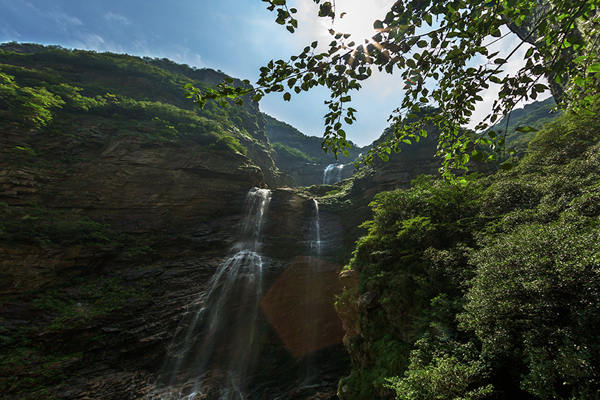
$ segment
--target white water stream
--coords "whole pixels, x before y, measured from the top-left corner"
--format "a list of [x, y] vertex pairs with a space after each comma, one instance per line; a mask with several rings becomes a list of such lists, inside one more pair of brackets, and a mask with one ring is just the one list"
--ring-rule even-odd
[[[319, 296], [322, 289], [319, 280], [319, 275], [321, 267], [321, 263], [320, 258], [322, 249], [319, 205], [316, 199], [312, 199], [313, 211], [310, 227], [310, 261], [308, 267], [305, 291], [304, 295], [306, 307], [304, 311], [306, 322], [309, 326], [306, 337], [307, 343], [307, 348], [315, 348], [318, 341], [319, 327], [315, 322], [319, 312], [317, 305], [313, 300], [315, 296]], [[317, 374], [318, 368], [313, 358], [313, 354], [308, 353], [305, 359], [304, 374], [301, 386], [306, 387], [310, 386], [318, 378]]]
[[314, 212], [312, 223], [312, 228], [314, 240], [311, 241], [311, 249], [315, 254], [315, 255], [319, 256], [321, 252], [321, 243], [320, 224], [319, 209], [319, 205], [316, 199], [312, 199], [313, 202]]
[[324, 169], [323, 176], [323, 184], [334, 184], [342, 180], [343, 175], [342, 174], [343, 170], [346, 166], [344, 164], [340, 164], [334, 163], [335, 164], [330, 164]]
[[260, 236], [271, 198], [271, 192], [266, 189], [253, 188], [249, 191], [246, 201], [246, 215], [242, 224], [241, 237], [234, 247], [235, 254], [226, 260], [217, 270], [209, 282], [209, 288], [204, 297], [205, 301], [200, 309], [195, 312], [189, 321], [183, 339], [174, 341], [170, 355], [163, 369], [163, 379], [170, 386], [175, 384], [184, 367], [188, 376], [191, 371], [194, 380], [193, 388], [187, 387], [185, 391], [175, 396], [169, 395], [168, 399], [192, 400], [206, 395], [203, 383], [207, 375], [212, 371], [218, 371], [220, 375], [218, 380], [219, 400], [242, 400], [246, 398], [247, 378], [255, 365], [260, 350], [256, 342], [259, 305], [263, 292], [263, 260], [260, 254]]

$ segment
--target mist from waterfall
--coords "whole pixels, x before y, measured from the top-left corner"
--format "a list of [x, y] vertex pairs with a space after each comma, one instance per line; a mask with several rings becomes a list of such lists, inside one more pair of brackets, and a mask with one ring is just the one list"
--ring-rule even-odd
[[217, 270], [211, 279], [202, 306], [185, 317], [181, 324], [169, 351], [169, 357], [163, 368], [163, 381], [170, 386], [174, 385], [183, 371], [191, 373], [194, 380], [193, 384], [177, 394], [161, 398], [168, 399], [192, 400], [206, 395], [203, 383], [207, 375], [218, 374], [219, 400], [245, 400], [248, 383], [247, 379], [255, 366], [260, 350], [257, 340], [257, 321], [259, 314], [259, 306], [263, 293], [263, 260], [259, 252], [261, 244], [260, 237], [271, 198], [271, 192], [266, 189], [253, 188], [248, 193], [245, 206], [246, 212], [242, 225], [240, 239], [234, 247], [235, 254], [226, 260]]
[[334, 163], [329, 165], [324, 169], [323, 176], [323, 184], [334, 184], [341, 181], [343, 176], [342, 173], [345, 166], [344, 164]]

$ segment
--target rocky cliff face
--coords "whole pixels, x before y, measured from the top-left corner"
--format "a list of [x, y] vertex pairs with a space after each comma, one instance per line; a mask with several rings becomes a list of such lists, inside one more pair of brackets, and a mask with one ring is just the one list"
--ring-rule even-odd
[[[248, 157], [224, 152], [207, 151], [186, 141], [157, 145], [135, 138], [114, 138], [107, 132], [98, 130], [82, 144], [78, 135], [54, 137], [45, 133], [4, 132], [1, 139], [3, 164], [0, 197], [4, 205], [4, 237], [0, 244], [2, 271], [0, 314], [2, 321], [2, 392], [9, 398], [38, 398], [53, 395], [66, 398], [82, 398], [86, 393], [93, 398], [136, 398], [136, 387], [145, 384], [152, 372], [159, 367], [166, 343], [181, 315], [198, 295], [234, 239], [244, 197], [249, 187], [264, 185], [264, 174]], [[12, 149], [28, 143], [35, 149], [37, 156], [28, 162], [13, 157]], [[75, 161], [67, 163], [53, 163], [54, 157], [66, 156]]]
[[[99, 148], [95, 158], [86, 153], [92, 164], [73, 165], [68, 174], [49, 176], [42, 170], [10, 170], [4, 175], [2, 199], [25, 215], [32, 215], [29, 204], [45, 200], [49, 210], [65, 212], [64, 219], [86, 218], [103, 221], [115, 237], [108, 243], [33, 243], [3, 242], [1, 246], [3, 278], [1, 312], [2, 319], [3, 357], [0, 383], [7, 398], [68, 398], [136, 399], [155, 395], [160, 372], [173, 336], [185, 314], [200, 306], [210, 279], [219, 265], [229, 254], [239, 229], [243, 200], [249, 186], [263, 183], [259, 169], [247, 165], [248, 160], [242, 157], [238, 160], [211, 158], [208, 166], [205, 159], [188, 153], [189, 147], [142, 149], [131, 143], [121, 143], [124, 153]], [[251, 378], [258, 385], [253, 395], [303, 399], [321, 393], [318, 398], [331, 398], [345, 365], [341, 341], [341, 325], [332, 307], [334, 294], [340, 291], [337, 275], [340, 265], [327, 261], [316, 277], [306, 273], [316, 261], [310, 255], [311, 199], [284, 188], [273, 193], [273, 203], [266, 220], [264, 246], [267, 291], [262, 303], [263, 335], [262, 367]], [[321, 380], [310, 387], [303, 387], [296, 377], [300, 376], [308, 355], [320, 358]], [[315, 280], [321, 286], [312, 289], [314, 305], [320, 310], [317, 318], [301, 319], [307, 289]], [[312, 330], [322, 333], [317, 343], [304, 343]]]
[[[295, 183], [280, 172], [274, 161], [286, 153], [271, 149], [257, 105], [248, 102], [244, 109], [194, 111], [182, 102], [176, 85], [190, 79], [213, 85], [221, 75], [211, 70], [191, 70], [163, 61], [75, 53], [16, 46], [17, 53], [0, 53], [3, 72], [13, 77], [0, 82], [16, 95], [0, 98], [3, 105], [0, 141], [0, 389], [7, 399], [65, 398], [137, 399], [167, 397], [175, 391], [189, 390], [194, 373], [183, 370], [175, 388], [159, 382], [169, 350], [185, 316], [203, 306], [211, 277], [232, 252], [239, 235], [244, 200], [250, 187], [275, 187]], [[261, 239], [265, 270], [265, 292], [260, 304], [260, 367], [249, 376], [253, 388], [250, 398], [334, 399], [338, 378], [345, 374], [348, 361], [341, 344], [344, 331], [332, 305], [343, 287], [356, 284], [351, 274], [340, 282], [338, 273], [362, 231], [357, 227], [369, 217], [368, 202], [380, 191], [407, 186], [417, 174], [436, 172], [435, 142], [425, 141], [341, 183], [304, 189], [274, 188]], [[42, 85], [65, 101], [62, 107], [47, 108], [45, 124], [37, 125], [21, 119], [26, 91], [48, 96], [38, 88]], [[313, 162], [315, 168], [297, 168], [298, 158], [290, 161], [296, 183], [321, 183], [326, 163]], [[346, 332], [353, 332], [355, 313], [341, 311]], [[358, 306], [358, 298], [345, 296], [346, 311]], [[320, 229], [316, 246], [315, 223], [317, 205]], [[143, 98], [131, 99], [141, 82]], [[305, 379], [312, 368], [320, 379]], [[82, 71], [75, 78], [71, 61]], [[118, 93], [114, 96], [101, 93], [107, 88]], [[155, 101], [158, 92], [167, 105]], [[66, 79], [71, 90], [58, 83]], [[231, 308], [241, 306], [233, 298]]]
[[[274, 163], [256, 105], [226, 111], [210, 109], [197, 115], [183, 108], [185, 103], [166, 105], [144, 99], [130, 99], [141, 79], [149, 84], [140, 89], [144, 97], [160, 92], [162, 101], [183, 99], [156, 67], [176, 72], [181, 68], [150, 60], [98, 55], [26, 46], [17, 48], [17, 53], [0, 53], [4, 73], [12, 76], [2, 81], [12, 95], [0, 98], [3, 105], [0, 141], [0, 389], [6, 399], [66, 398], [139, 399], [156, 393], [158, 379], [176, 330], [187, 313], [201, 306], [211, 277], [231, 252], [240, 230], [244, 200], [250, 187], [280, 186], [286, 182]], [[264, 246], [268, 300], [261, 308], [264, 351], [262, 366], [252, 377], [255, 398], [329, 398], [335, 394], [336, 382], [345, 366], [341, 340], [341, 327], [332, 307], [338, 264], [329, 262], [323, 270], [323, 286], [312, 296], [324, 313], [317, 319], [324, 327], [326, 339], [296, 352], [298, 338], [290, 337], [286, 324], [294, 315], [299, 298], [305, 298], [308, 279], [305, 267], [313, 265], [310, 243], [311, 198], [289, 190], [276, 190], [265, 226]], [[44, 123], [38, 126], [23, 119], [24, 89], [35, 91], [42, 85], [64, 100], [63, 108], [48, 108]], [[309, 353], [312, 359], [322, 359], [322, 380], [306, 388], [298, 380]], [[80, 71], [77, 80], [83, 100], [57, 83], [63, 78], [73, 85], [73, 70]], [[176, 81], [219, 73], [185, 70], [183, 75], [166, 75]], [[117, 98], [96, 94], [98, 83], [117, 91]], [[141, 70], [149, 76], [133, 78]], [[288, 277], [299, 277], [300, 287]], [[300, 321], [305, 330], [310, 322]], [[77, 68], [67, 64], [73, 58]]]

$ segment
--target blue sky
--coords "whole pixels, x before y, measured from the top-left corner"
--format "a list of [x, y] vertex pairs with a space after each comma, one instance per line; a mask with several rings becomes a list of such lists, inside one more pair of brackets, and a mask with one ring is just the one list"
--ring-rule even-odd
[[[293, 35], [274, 22], [275, 15], [266, 10], [265, 3], [258, 0], [0, 0], [0, 42], [13, 41], [60, 45], [64, 47], [123, 53], [141, 56], [164, 57], [194, 66], [219, 69], [234, 77], [256, 81], [260, 67], [272, 59], [285, 58], [298, 53], [315, 39], [327, 44], [331, 40], [326, 32], [331, 27], [326, 20], [317, 18], [313, 0], [287, 0], [299, 9], [300, 29]], [[367, 145], [379, 136], [387, 124], [387, 117], [398, 105], [401, 99], [403, 83], [398, 77], [376, 72], [365, 84], [361, 91], [353, 94], [353, 107], [358, 109], [358, 121], [346, 130], [350, 139], [360, 145]], [[293, 125], [306, 134], [321, 136], [323, 129], [323, 116], [328, 110], [322, 102], [328, 98], [326, 90], [319, 89], [293, 97], [291, 102], [284, 102], [279, 94], [268, 95], [261, 102], [261, 110]], [[337, 0], [338, 12], [346, 11], [347, 15], [334, 28], [340, 31], [352, 33], [354, 38], [373, 36], [372, 21], [385, 15], [385, 11], [395, 0]], [[492, 89], [483, 95], [484, 103], [475, 113], [476, 119], [484, 115], [498, 92]], [[519, 56], [515, 62], [506, 69], [514, 71], [519, 67]], [[512, 47], [508, 41], [495, 45], [505, 48]], [[527, 51], [524, 45], [520, 51]]]

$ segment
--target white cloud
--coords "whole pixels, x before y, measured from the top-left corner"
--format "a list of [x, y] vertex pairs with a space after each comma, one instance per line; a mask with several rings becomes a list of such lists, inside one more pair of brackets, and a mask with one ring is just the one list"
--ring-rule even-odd
[[53, 11], [47, 14], [49, 18], [50, 18], [58, 24], [64, 26], [68, 25], [73, 26], [82, 26], [83, 22], [78, 18], [67, 14], [61, 11]]
[[204, 62], [202, 58], [199, 54], [194, 52], [189, 49], [180, 49], [172, 53], [166, 53], [158, 57], [165, 57], [170, 59], [178, 63], [185, 64], [197, 68], [206, 67], [206, 63]]
[[106, 12], [108, 13], [104, 14], [104, 19], [105, 19], [110, 22], [113, 22], [124, 25], [130, 25], [131, 23], [129, 19], [123, 15], [111, 12]]
[[145, 56], [153, 58], [167, 58], [175, 62], [182, 64], [186, 64], [192, 67], [200, 68], [207, 67], [207, 64], [199, 54], [188, 47], [183, 45], [171, 46], [167, 50], [154, 47], [149, 44], [152, 40], [147, 38], [138, 38], [131, 41], [131, 46], [127, 48], [127, 52], [131, 52], [137, 56], [143, 57]]

